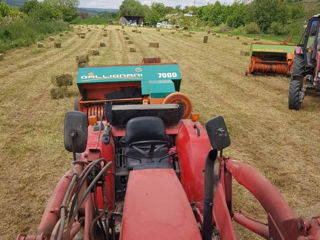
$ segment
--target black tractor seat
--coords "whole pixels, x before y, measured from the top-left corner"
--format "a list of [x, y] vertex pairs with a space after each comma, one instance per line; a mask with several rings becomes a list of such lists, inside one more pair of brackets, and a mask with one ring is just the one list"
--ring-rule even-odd
[[168, 152], [169, 150], [169, 145], [165, 131], [165, 127], [163, 121], [157, 117], [145, 116], [143, 117], [138, 117], [131, 119], [127, 122], [126, 129], [126, 134], [123, 140], [125, 147], [123, 156], [127, 159], [127, 167], [131, 170], [157, 168], [172, 168]]

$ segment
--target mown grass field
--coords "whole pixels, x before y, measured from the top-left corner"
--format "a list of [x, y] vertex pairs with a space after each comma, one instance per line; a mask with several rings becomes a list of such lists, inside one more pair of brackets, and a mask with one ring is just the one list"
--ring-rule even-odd
[[[195, 111], [200, 113], [201, 122], [205, 123], [209, 118], [219, 115], [223, 115], [228, 126], [232, 142], [231, 146], [225, 151], [225, 155], [242, 162], [248, 163], [257, 169], [277, 187], [297, 215], [306, 216], [316, 215], [320, 210], [320, 191], [319, 187], [320, 177], [320, 134], [319, 130], [320, 108], [320, 95], [307, 96], [300, 112], [289, 111], [287, 105], [287, 97], [289, 78], [278, 76], [243, 76], [250, 58], [240, 55], [240, 51], [250, 49], [242, 43], [251, 41], [241, 36], [239, 40], [222, 34], [220, 38], [210, 35], [208, 44], [202, 44], [203, 33], [196, 33], [189, 37], [177, 32], [173, 34], [169, 30], [141, 29], [141, 34], [132, 32], [133, 27], [125, 29], [137, 51], [131, 53], [121, 30], [108, 26], [108, 37], [103, 37], [103, 25], [88, 31], [85, 39], [80, 39], [75, 33], [88, 29], [75, 30], [62, 37], [62, 49], [55, 49], [52, 42], [45, 41], [45, 48], [39, 50], [35, 46], [8, 51], [4, 59], [0, 63], [0, 181], [0, 239], [14, 239], [18, 233], [35, 233], [46, 203], [57, 181], [69, 167], [73, 157], [63, 149], [63, 120], [65, 111], [72, 109], [75, 97], [56, 100], [50, 99], [51, 76], [60, 73], [71, 73], [76, 79], [77, 71], [76, 56], [85, 53], [92, 48], [98, 48], [99, 42], [106, 42], [106, 48], [99, 48], [100, 55], [90, 57], [90, 65], [98, 65], [138, 63], [145, 57], [161, 57], [163, 62], [179, 62], [183, 80], [181, 91], [192, 99]], [[233, 197], [235, 210], [242, 208], [245, 212], [266, 221], [264, 211], [249, 194], [235, 183]], [[241, 228], [237, 227], [238, 239], [261, 239]], [[148, 48], [149, 42], [160, 42], [160, 49]]]

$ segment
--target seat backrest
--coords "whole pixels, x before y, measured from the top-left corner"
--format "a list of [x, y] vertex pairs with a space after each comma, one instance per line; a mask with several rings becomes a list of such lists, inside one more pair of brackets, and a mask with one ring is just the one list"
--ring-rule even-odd
[[154, 140], [165, 141], [166, 139], [165, 126], [163, 122], [160, 118], [156, 117], [148, 116], [144, 116], [142, 117], [138, 117], [131, 119], [127, 122], [126, 128], [125, 143], [129, 144], [134, 142], [143, 141]]

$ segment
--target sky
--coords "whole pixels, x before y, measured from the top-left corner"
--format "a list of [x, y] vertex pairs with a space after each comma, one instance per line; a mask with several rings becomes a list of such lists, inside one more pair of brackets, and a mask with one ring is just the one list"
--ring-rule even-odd
[[[208, 3], [213, 3], [216, 1], [214, 0], [138, 0], [141, 2], [139, 3], [150, 5], [154, 2], [158, 2], [162, 3], [167, 6], [171, 6], [174, 7], [178, 5], [181, 5], [182, 7], [187, 6], [193, 6], [195, 1], [195, 6], [202, 6], [207, 4]], [[118, 9], [122, 2], [122, 0], [80, 0], [80, 6], [78, 7], [93, 8], [107, 8]], [[220, 0], [221, 3], [226, 4], [231, 3], [234, 1], [232, 0]]]

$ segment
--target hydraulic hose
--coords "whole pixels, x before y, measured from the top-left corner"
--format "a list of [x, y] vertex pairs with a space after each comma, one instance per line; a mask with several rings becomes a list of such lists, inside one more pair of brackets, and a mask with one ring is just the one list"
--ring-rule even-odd
[[106, 164], [93, 180], [88, 187], [85, 192], [82, 196], [79, 202], [75, 207], [75, 210], [72, 212], [70, 212], [70, 217], [71, 215], [70, 221], [68, 227], [68, 232], [71, 225], [71, 224], [75, 218], [76, 214], [79, 210], [82, 204], [88, 195], [91, 191], [92, 189], [100, 178], [108, 169], [111, 165], [112, 163], [110, 160], [110, 162]]

